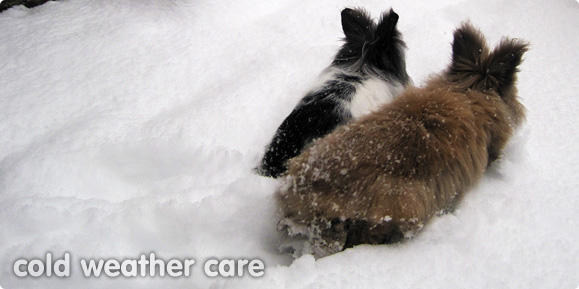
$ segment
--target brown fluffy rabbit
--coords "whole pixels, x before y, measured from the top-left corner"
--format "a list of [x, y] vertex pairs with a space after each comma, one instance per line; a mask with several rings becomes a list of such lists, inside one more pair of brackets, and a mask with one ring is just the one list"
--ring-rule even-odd
[[276, 193], [276, 199], [284, 217], [278, 227], [292, 237], [300, 236], [306, 240], [304, 249], [297, 249], [297, 254], [312, 253], [318, 258], [360, 244], [386, 244], [412, 237], [434, 215], [449, 209], [468, 189], [479, 181], [488, 165], [499, 156], [515, 128], [524, 120], [525, 110], [517, 98], [516, 79], [517, 68], [528, 45], [516, 39], [505, 39], [490, 53], [482, 34], [466, 22], [454, 32], [452, 62], [446, 71], [430, 79], [423, 88], [409, 88], [397, 99], [373, 113], [336, 130], [290, 161], [288, 175]]

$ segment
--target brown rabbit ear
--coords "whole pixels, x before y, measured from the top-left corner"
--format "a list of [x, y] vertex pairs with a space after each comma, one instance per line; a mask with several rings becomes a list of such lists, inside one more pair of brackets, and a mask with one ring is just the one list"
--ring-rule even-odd
[[488, 68], [488, 74], [496, 83], [496, 90], [500, 96], [504, 96], [506, 91], [510, 89], [514, 84], [516, 80], [516, 73], [519, 71], [517, 67], [520, 65], [523, 59], [523, 54], [528, 51], [529, 43], [520, 40], [505, 38], [500, 43], [488, 57], [486, 60], [486, 65]]
[[454, 32], [453, 51], [452, 62], [447, 73], [450, 80], [460, 84], [466, 88], [478, 90], [491, 90], [497, 92], [500, 96], [505, 96], [505, 92], [512, 87], [516, 79], [517, 66], [522, 62], [522, 56], [528, 49], [528, 45], [525, 41], [513, 40], [506, 38], [502, 40], [500, 44], [493, 52], [489, 54], [484, 37], [478, 30], [468, 23], [465, 23]]
[[482, 60], [488, 52], [488, 49], [486, 45], [486, 40], [479, 30], [473, 27], [469, 22], [464, 22], [454, 33], [454, 38], [452, 46], [452, 64], [451, 69], [458, 73], [466, 71], [475, 70], [477, 73], [481, 68]]
[[447, 73], [449, 79], [465, 89], [484, 90], [490, 89], [485, 59], [488, 57], [488, 49], [485, 38], [479, 30], [474, 27], [470, 23], [466, 22], [454, 31], [454, 38], [452, 46], [452, 60]]

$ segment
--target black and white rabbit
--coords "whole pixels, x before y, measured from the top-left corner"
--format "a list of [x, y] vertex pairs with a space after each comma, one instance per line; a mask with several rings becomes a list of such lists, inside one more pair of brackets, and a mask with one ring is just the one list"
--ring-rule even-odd
[[405, 46], [401, 34], [396, 27], [399, 17], [393, 10], [383, 14], [377, 25], [363, 9], [354, 9], [346, 8], [341, 13], [342, 26], [345, 36], [345, 42], [335, 57], [331, 65], [322, 73], [319, 85], [305, 96], [279, 127], [256, 171], [262, 175], [272, 177], [280, 177], [287, 169], [287, 161], [296, 156], [311, 142], [330, 133], [337, 127], [372, 111], [400, 94], [411, 81], [406, 71], [404, 51]]

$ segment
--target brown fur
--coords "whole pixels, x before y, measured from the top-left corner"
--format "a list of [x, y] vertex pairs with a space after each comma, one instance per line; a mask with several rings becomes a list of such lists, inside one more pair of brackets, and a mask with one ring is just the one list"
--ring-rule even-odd
[[[291, 161], [285, 183], [275, 194], [284, 217], [295, 223], [316, 228], [319, 233], [309, 239], [319, 247], [314, 255], [321, 256], [359, 244], [379, 244], [396, 242], [417, 232], [435, 214], [449, 209], [467, 189], [479, 181], [489, 163], [498, 157], [516, 127], [524, 120], [524, 108], [518, 101], [515, 85], [517, 68], [528, 45], [516, 40], [504, 39], [491, 54], [481, 33], [469, 24], [463, 24], [454, 34], [452, 63], [446, 71], [430, 80], [423, 88], [410, 88], [394, 101], [373, 113], [337, 130], [319, 141]], [[343, 244], [326, 250], [330, 244]]]

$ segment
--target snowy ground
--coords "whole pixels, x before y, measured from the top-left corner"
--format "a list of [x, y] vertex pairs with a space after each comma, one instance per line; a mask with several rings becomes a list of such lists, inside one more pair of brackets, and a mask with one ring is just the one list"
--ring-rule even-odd
[[[572, 0], [544, 1], [473, 0], [415, 1], [293, 1], [79, 0], [65, 0], [28, 10], [18, 6], [0, 15], [0, 288], [301, 288], [577, 288], [579, 284], [579, 151], [578, 114], [579, 4]], [[399, 26], [408, 45], [407, 58], [409, 74], [419, 86], [428, 75], [442, 70], [449, 60], [452, 30], [466, 18], [481, 28], [493, 45], [504, 35], [528, 39], [532, 45], [519, 74], [519, 92], [528, 110], [528, 121], [511, 142], [503, 159], [492, 167], [480, 184], [469, 192], [455, 213], [436, 218], [414, 240], [394, 246], [360, 246], [317, 261], [307, 255], [295, 261], [276, 252], [275, 211], [271, 198], [278, 181], [255, 176], [252, 171], [275, 130], [337, 51], [342, 36], [339, 11], [346, 6], [366, 7], [374, 17], [391, 6], [400, 14]], [[198, 261], [190, 277], [82, 277], [79, 259], [135, 259], [152, 251], [166, 260], [192, 258]], [[43, 259], [48, 251], [60, 259], [65, 252], [71, 253], [71, 277], [16, 278], [12, 266], [17, 259]], [[264, 277], [206, 278], [201, 265], [209, 258], [260, 258], [266, 265]]]

